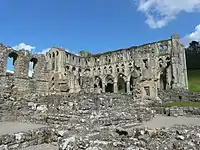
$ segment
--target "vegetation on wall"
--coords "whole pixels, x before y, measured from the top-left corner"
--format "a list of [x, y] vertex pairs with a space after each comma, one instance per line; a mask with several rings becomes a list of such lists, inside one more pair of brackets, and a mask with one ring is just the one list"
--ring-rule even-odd
[[85, 57], [89, 57], [93, 54], [89, 52], [84, 50], [82, 50], [78, 52], [80, 56]]

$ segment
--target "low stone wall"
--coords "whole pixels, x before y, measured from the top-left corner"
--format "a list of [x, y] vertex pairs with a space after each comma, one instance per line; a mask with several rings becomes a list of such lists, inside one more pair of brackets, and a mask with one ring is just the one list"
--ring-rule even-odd
[[162, 91], [158, 92], [159, 97], [163, 100], [162, 101], [166, 102], [173, 101], [187, 101], [200, 102], [200, 92], [190, 92], [186, 90], [164, 90], [166, 91]]
[[35, 145], [39, 145], [44, 143], [48, 143], [57, 142], [58, 138], [56, 135], [55, 131], [53, 127], [44, 127], [42, 128], [31, 130], [27, 132], [22, 132], [10, 134], [1, 135], [0, 138], [0, 149], [3, 150], [13, 150], [21, 148], [23, 148]]
[[154, 115], [154, 111], [144, 105], [138, 104], [135, 100], [134, 102], [130, 95], [102, 94], [92, 94], [80, 94], [58, 95], [50, 95], [38, 96], [21, 100], [17, 100], [10, 98], [2, 100], [2, 104], [0, 104], [0, 119], [9, 121], [10, 120], [14, 121], [15, 120], [22, 122], [25, 121], [29, 121], [34, 123], [47, 124], [68, 124], [69, 121], [75, 124], [90, 124], [104, 126], [116, 124], [125, 124], [131, 122], [141, 122], [150, 120]]
[[200, 117], [200, 108], [198, 107], [167, 107], [169, 108], [165, 108], [165, 114], [168, 116], [193, 116]]
[[107, 129], [101, 130], [97, 130], [93, 134], [89, 134], [85, 136], [73, 135], [68, 134], [63, 136], [59, 139], [59, 150], [70, 150], [68, 149], [78, 150], [82, 149], [89, 150], [114, 150], [118, 149], [129, 150], [172, 150], [186, 150], [188, 149], [195, 150], [199, 149], [200, 137], [200, 126], [174, 126], [170, 128], [155, 129], [135, 128], [128, 129], [116, 128], [111, 130]]

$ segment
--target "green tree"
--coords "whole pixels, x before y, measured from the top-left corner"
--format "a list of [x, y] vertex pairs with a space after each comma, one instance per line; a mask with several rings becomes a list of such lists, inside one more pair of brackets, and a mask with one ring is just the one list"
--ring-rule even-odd
[[93, 54], [84, 50], [82, 50], [78, 52], [80, 56], [84, 57], [88, 57], [92, 55]]

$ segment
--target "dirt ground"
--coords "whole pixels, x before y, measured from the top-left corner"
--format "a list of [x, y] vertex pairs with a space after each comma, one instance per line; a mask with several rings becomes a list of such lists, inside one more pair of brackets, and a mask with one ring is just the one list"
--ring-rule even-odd
[[[181, 117], [173, 117], [161, 116], [157, 116], [151, 120], [147, 122], [145, 122], [141, 125], [139, 126], [149, 127], [147, 128], [152, 128], [169, 127], [175, 125], [191, 125], [189, 124], [196, 125], [200, 125], [200, 118]], [[0, 135], [12, 133], [16, 133], [22, 131], [26, 131], [37, 128], [44, 127], [44, 125], [36, 124], [32, 124], [16, 122], [0, 122]], [[23, 150], [58, 150], [58, 146], [57, 145], [47, 144], [43, 144], [41, 145], [33, 146], [26, 148], [20, 149]]]

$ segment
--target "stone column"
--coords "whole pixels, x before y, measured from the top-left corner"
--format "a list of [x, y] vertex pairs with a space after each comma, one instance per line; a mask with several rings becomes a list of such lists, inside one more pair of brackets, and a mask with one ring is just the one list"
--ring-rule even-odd
[[105, 90], [105, 85], [106, 87], [105, 83], [102, 83], [102, 91], [104, 94]]
[[118, 91], [117, 82], [114, 82], [114, 93], [118, 93]]
[[130, 93], [130, 81], [127, 81], [126, 84], [127, 88], [126, 86], [127, 90], [127, 93]]

